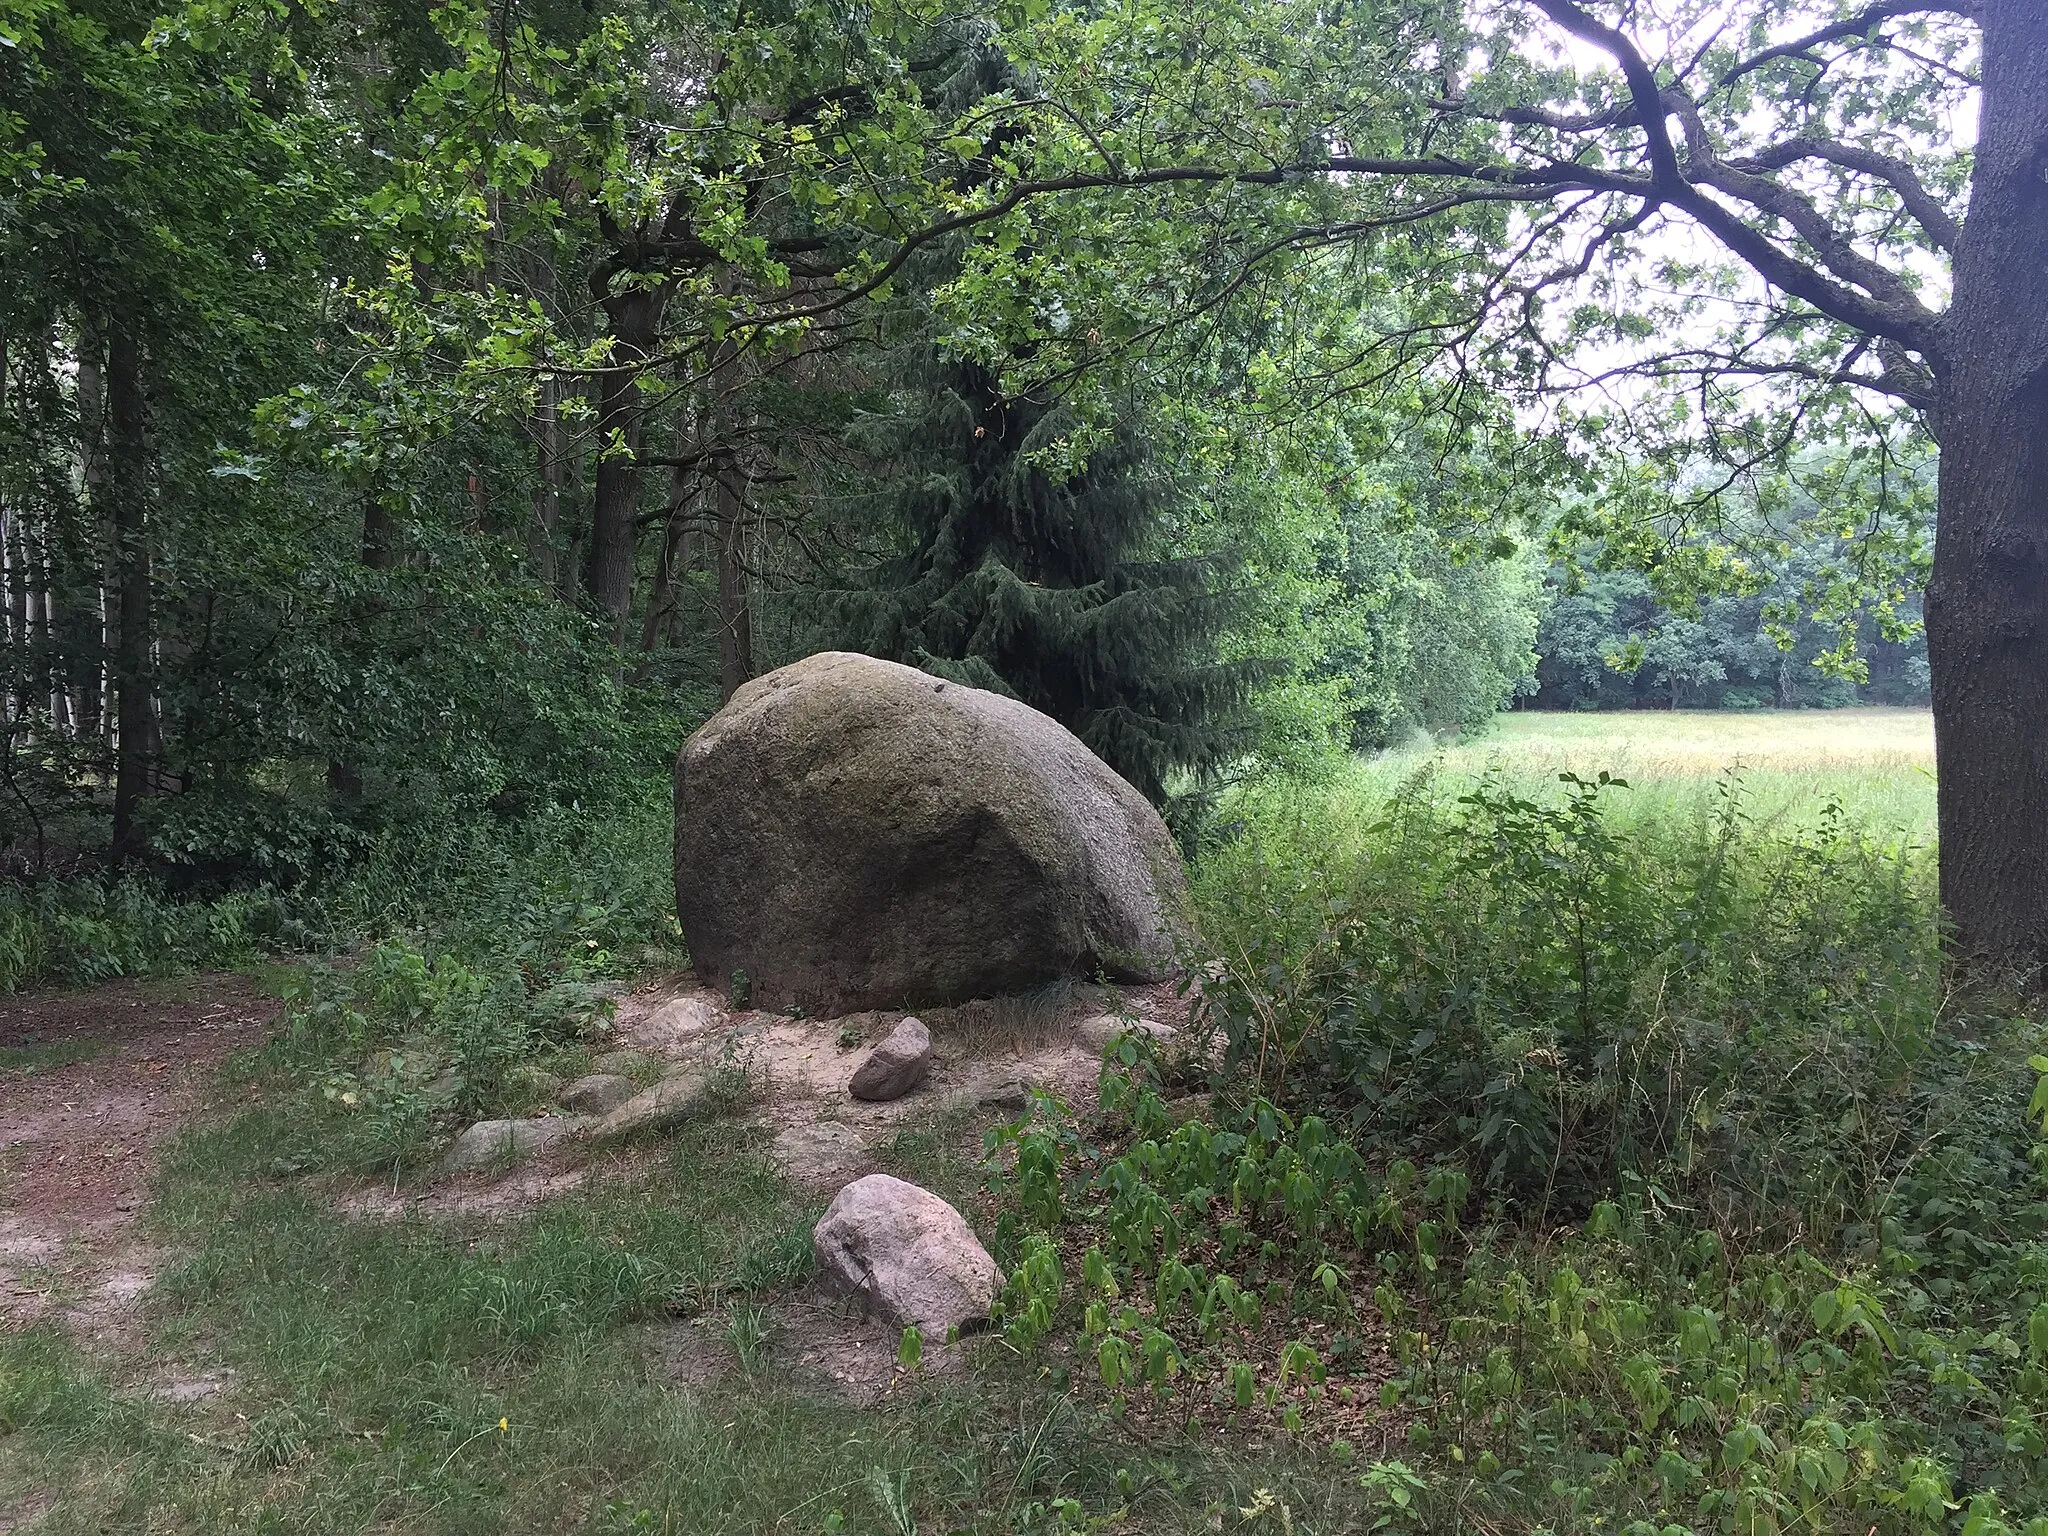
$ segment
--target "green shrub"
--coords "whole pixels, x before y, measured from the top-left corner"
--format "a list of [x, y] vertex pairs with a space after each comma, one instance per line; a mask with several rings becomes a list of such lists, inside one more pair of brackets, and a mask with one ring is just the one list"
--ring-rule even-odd
[[[1324, 1442], [1342, 1467], [1357, 1433], [1383, 1449], [1352, 1476], [1378, 1530], [1615, 1530], [1638, 1536], [1714, 1531], [2048, 1533], [2048, 1140], [2048, 1035], [2023, 1012], [1944, 991], [1930, 872], [1917, 850], [1879, 845], [1831, 813], [1805, 830], [1752, 824], [1734, 784], [1696, 821], [1617, 818], [1618, 782], [1567, 778], [1553, 798], [1515, 794], [1488, 780], [1453, 799], [1422, 779], [1369, 810], [1322, 793], [1276, 791], [1242, 801], [1240, 830], [1198, 872], [1197, 896], [1211, 953], [1198, 1010], [1217, 1036], [1168, 1053], [1127, 1037], [1103, 1068], [1103, 1123], [1084, 1129], [1046, 1099], [995, 1137], [1005, 1333], [1113, 1408], [1274, 1428]], [[1188, 1087], [1212, 1090], [1207, 1110], [1189, 1114]]]
[[1205, 930], [1223, 962], [1204, 994], [1228, 1045], [1228, 1063], [1275, 1097], [1313, 1107], [1395, 1156], [1459, 1159], [1489, 1193], [1582, 1212], [1633, 1177], [1656, 1177], [1683, 1197], [1830, 1226], [1858, 1218], [1916, 1148], [1896, 1128], [1977, 1095], [1995, 1065], [1944, 1027], [1931, 860], [1915, 849], [1876, 844], [1833, 812], [1807, 830], [1754, 826], [1732, 781], [1705, 817], [1617, 826], [1609, 802], [1629, 792], [1620, 780], [1565, 777], [1557, 797], [1532, 798], [1489, 779], [1450, 799], [1423, 777], [1402, 788], [1363, 831], [1316, 825], [1328, 802], [1283, 799], [1256, 806], [1252, 829], [1209, 861], [1200, 884]]

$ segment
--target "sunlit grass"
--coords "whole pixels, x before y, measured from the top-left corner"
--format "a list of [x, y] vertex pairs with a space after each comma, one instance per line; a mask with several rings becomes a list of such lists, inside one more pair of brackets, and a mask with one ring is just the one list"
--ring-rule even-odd
[[1861, 708], [1840, 710], [1744, 711], [1516, 712], [1502, 715], [1486, 733], [1441, 746], [1421, 740], [1356, 764], [1344, 782], [1373, 800], [1420, 770], [1433, 769], [1450, 785], [1491, 772], [1529, 789], [1553, 782], [1564, 771], [1591, 778], [1603, 770], [1629, 781], [1633, 792], [1625, 799], [1635, 814], [1678, 815], [1707, 804], [1723, 780], [1736, 780], [1752, 817], [1809, 821], [1837, 800], [1847, 817], [1881, 838], [1932, 839], [1936, 812], [1932, 715], [1916, 709]]

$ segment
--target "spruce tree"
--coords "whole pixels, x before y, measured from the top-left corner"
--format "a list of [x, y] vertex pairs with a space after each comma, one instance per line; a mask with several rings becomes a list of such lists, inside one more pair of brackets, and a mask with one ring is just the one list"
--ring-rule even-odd
[[1248, 744], [1247, 693], [1271, 664], [1223, 658], [1223, 641], [1243, 605], [1227, 555], [1176, 553], [1167, 538], [1168, 489], [1139, 432], [1126, 426], [1069, 478], [1050, 470], [1035, 457], [1074, 425], [1063, 407], [1002, 394], [993, 372], [976, 363], [930, 359], [908, 405], [880, 433], [891, 469], [879, 499], [898, 553], [881, 564], [851, 604], [853, 645], [967, 684], [1010, 694], [1060, 721], [1151, 800], [1162, 805], [1176, 773], [1205, 779]]

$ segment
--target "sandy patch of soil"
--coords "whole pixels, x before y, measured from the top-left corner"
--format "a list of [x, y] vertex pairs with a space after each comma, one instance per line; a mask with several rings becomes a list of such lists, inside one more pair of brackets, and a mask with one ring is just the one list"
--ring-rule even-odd
[[244, 976], [208, 975], [173, 981], [121, 981], [81, 992], [31, 993], [0, 999], [0, 1287], [0, 1327], [56, 1319], [84, 1339], [125, 1343], [138, 1301], [154, 1279], [159, 1257], [133, 1231], [164, 1146], [186, 1117], [203, 1106], [227, 1054], [261, 1041], [277, 1007]]

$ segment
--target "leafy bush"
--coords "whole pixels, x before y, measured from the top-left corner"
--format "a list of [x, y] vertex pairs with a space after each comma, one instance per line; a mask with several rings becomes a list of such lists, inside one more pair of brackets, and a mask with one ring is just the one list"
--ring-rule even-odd
[[1608, 805], [1627, 785], [1565, 775], [1559, 797], [1534, 799], [1488, 778], [1452, 800], [1415, 778], [1361, 831], [1316, 826], [1317, 800], [1285, 799], [1257, 808], [1254, 830], [1210, 860], [1201, 885], [1206, 930], [1224, 958], [1204, 998], [1228, 1045], [1228, 1060], [1273, 1096], [1312, 1106], [1394, 1155], [1466, 1161], [1484, 1192], [1582, 1212], [1633, 1178], [1656, 1177], [1685, 1197], [1760, 1216], [1767, 1208], [1827, 1228], [1855, 1218], [1919, 1148], [1897, 1130], [1980, 1095], [1996, 1061], [1945, 1026], [1931, 863], [1914, 849], [1877, 845], [1831, 809], [1813, 829], [1759, 828], [1745, 815], [1739, 783], [1723, 783], [1713, 810], [1693, 822], [1617, 825]]
[[152, 974], [182, 968], [214, 968], [242, 964], [263, 951], [297, 946], [307, 938], [285, 898], [262, 886], [209, 901], [175, 901], [145, 881], [73, 881], [0, 885], [0, 994], [40, 984], [83, 985], [118, 977]]
[[342, 953], [381, 939], [433, 931], [444, 945], [541, 977], [563, 969], [571, 946], [619, 959], [636, 946], [674, 939], [664, 916], [670, 902], [668, 786], [664, 778], [613, 785], [601, 815], [576, 805], [546, 807], [508, 825], [487, 817], [448, 814], [408, 824], [365, 842], [352, 862], [323, 879], [286, 890], [265, 884], [206, 897], [179, 897], [143, 878], [0, 883], [0, 994], [36, 985], [84, 985], [116, 977], [235, 966], [272, 953]]
[[1239, 839], [1214, 853], [1196, 882], [1213, 961], [1197, 1009], [1215, 1033], [1176, 1053], [1127, 1037], [1104, 1066], [1104, 1123], [1087, 1134], [1049, 1100], [994, 1137], [1009, 1277], [998, 1314], [1013, 1344], [1049, 1351], [1117, 1410], [1268, 1425], [1318, 1439], [1341, 1466], [1369, 1436], [1381, 1458], [1350, 1472], [1379, 1529], [1924, 1532], [2048, 1535], [2048, 1139], [2048, 1063], [2038, 1022], [1943, 990], [1929, 874], [1916, 851], [1878, 845], [1831, 814], [1806, 830], [1753, 825], [1732, 783], [1702, 820], [1628, 822], [1610, 809], [1623, 784], [1567, 778], [1554, 798], [1517, 795], [1490, 781], [1449, 799], [1419, 779], [1369, 815], [1322, 796], [1276, 794], [1245, 802]]

